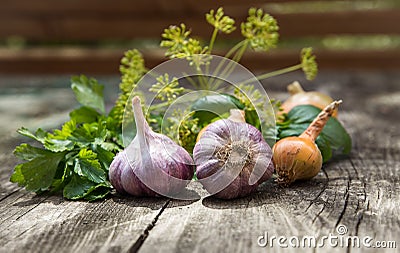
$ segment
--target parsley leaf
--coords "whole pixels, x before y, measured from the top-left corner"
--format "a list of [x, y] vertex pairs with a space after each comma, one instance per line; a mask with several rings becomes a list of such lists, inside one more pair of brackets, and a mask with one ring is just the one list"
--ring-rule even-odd
[[105, 113], [105, 108], [103, 96], [103, 90], [104, 86], [99, 84], [96, 80], [92, 78], [88, 78], [83, 75], [79, 76], [75, 76], [71, 78], [72, 84], [71, 86], [79, 103], [85, 106], [98, 110], [103, 113]]
[[34, 148], [26, 144], [22, 144], [22, 145], [16, 148], [15, 152], [16, 156], [21, 157], [28, 159], [28, 162], [17, 165], [10, 179], [11, 182], [16, 183], [20, 186], [25, 186], [26, 189], [30, 191], [35, 191], [35, 192], [48, 190], [52, 184], [57, 168], [65, 153], [56, 153], [37, 148]]
[[106, 181], [106, 172], [102, 169], [100, 164], [98, 160], [96, 159], [97, 157], [96, 153], [90, 150], [85, 149], [81, 149], [79, 152], [78, 156], [75, 160], [74, 172], [80, 176], [86, 177], [89, 180], [95, 183], [101, 183]]
[[[91, 201], [105, 197], [110, 191], [110, 183], [105, 183], [97, 184], [87, 179], [88, 178], [77, 176], [79, 175], [74, 174], [70, 182], [64, 187], [63, 194], [66, 198], [74, 200], [84, 198]], [[97, 193], [95, 192], [97, 189]]]
[[96, 110], [86, 106], [83, 106], [70, 112], [70, 118], [76, 122], [77, 123], [89, 123], [96, 122], [98, 118], [101, 115]]
[[121, 148], [115, 141], [115, 134], [108, 128], [106, 116], [97, 111], [104, 113], [103, 87], [94, 80], [83, 76], [71, 78], [72, 87], [78, 100], [83, 106], [70, 113], [70, 120], [63, 124], [61, 128], [49, 132], [39, 129], [34, 133], [25, 128], [19, 128], [18, 133], [34, 140], [41, 144], [44, 148], [34, 147], [28, 144], [22, 144], [15, 149], [14, 156], [26, 161], [16, 166], [10, 181], [16, 183], [30, 191], [39, 192], [47, 191], [56, 192], [63, 191], [64, 197], [71, 199], [79, 199], [83, 198], [92, 201], [106, 196], [112, 188], [108, 178], [108, 169], [116, 152]]

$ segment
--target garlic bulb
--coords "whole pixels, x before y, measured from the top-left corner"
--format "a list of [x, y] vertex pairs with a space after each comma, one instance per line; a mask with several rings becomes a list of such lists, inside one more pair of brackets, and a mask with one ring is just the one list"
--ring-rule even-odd
[[272, 156], [272, 150], [265, 141], [260, 131], [256, 128], [244, 122], [243, 115], [233, 109], [231, 119], [222, 119], [210, 124], [204, 132], [195, 146], [193, 154], [196, 166], [196, 175], [200, 182], [208, 192], [216, 197], [224, 199], [230, 199], [245, 196], [255, 191], [260, 183], [264, 182], [271, 177], [274, 170], [273, 164], [271, 160]]
[[152, 131], [145, 119], [141, 107], [139, 97], [135, 96], [132, 101], [137, 133], [135, 137], [125, 150], [117, 154], [112, 163], [109, 170], [109, 174], [110, 182], [119, 193], [127, 193], [136, 196], [161, 196], [173, 197], [184, 189], [193, 177], [194, 171], [194, 164], [192, 159], [188, 152], [165, 135], [159, 134]]

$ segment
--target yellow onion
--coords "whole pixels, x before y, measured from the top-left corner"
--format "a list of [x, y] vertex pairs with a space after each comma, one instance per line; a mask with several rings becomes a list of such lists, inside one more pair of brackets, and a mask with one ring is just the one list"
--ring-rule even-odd
[[[312, 105], [318, 108], [323, 109], [328, 105], [333, 102], [333, 99], [329, 96], [320, 92], [314, 91], [310, 91], [308, 92], [304, 91], [299, 82], [295, 81], [286, 88], [291, 95], [281, 106], [283, 110], [282, 113], [287, 113], [294, 107], [300, 105], [305, 105], [307, 104]], [[337, 118], [337, 111], [336, 109], [332, 116]]]
[[297, 180], [311, 179], [318, 174], [322, 166], [323, 159], [320, 151], [315, 142], [316, 139], [329, 119], [336, 110], [338, 106], [342, 101], [335, 101], [325, 107], [301, 135], [297, 137], [287, 137], [280, 140], [274, 145], [272, 150], [273, 154], [273, 162], [278, 175], [277, 182], [282, 185], [286, 186]]

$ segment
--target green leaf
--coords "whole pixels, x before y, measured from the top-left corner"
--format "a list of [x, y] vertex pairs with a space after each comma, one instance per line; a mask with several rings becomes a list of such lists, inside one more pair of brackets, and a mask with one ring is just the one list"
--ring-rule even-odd
[[52, 134], [47, 134], [47, 135], [44, 139], [43, 146], [47, 149], [54, 152], [58, 152], [69, 151], [73, 149], [75, 143], [72, 141], [68, 139], [71, 135], [76, 129], [76, 123], [74, 120], [70, 120], [63, 125], [61, 130], [55, 129]]
[[110, 191], [111, 187], [110, 183], [103, 183], [97, 184], [87, 179], [74, 174], [70, 182], [64, 187], [63, 194], [65, 198], [74, 200], [84, 198], [91, 201], [105, 197]]
[[105, 186], [101, 184], [98, 185], [88, 190], [87, 194], [85, 194], [84, 198], [89, 201], [94, 201], [100, 199], [102, 199], [108, 195], [111, 191], [111, 187], [109, 186]]
[[96, 145], [95, 150], [97, 154], [97, 157], [104, 170], [108, 171], [109, 167], [113, 160], [115, 155], [114, 154], [114, 153], [103, 148], [99, 146], [97, 146]]
[[95, 122], [99, 119], [98, 118], [100, 115], [97, 111], [91, 108], [86, 106], [83, 106], [70, 112], [70, 118], [79, 124], [80, 123], [90, 123]]
[[22, 127], [16, 131], [22, 135], [35, 140], [43, 144], [44, 144], [45, 140], [45, 138], [47, 135], [47, 133], [43, 130], [39, 128], [36, 132], [35, 134], [34, 134], [27, 129], [28, 128]]
[[[18, 183], [19, 186], [24, 186], [27, 190], [36, 192], [41, 191], [48, 190], [51, 185], [59, 163], [62, 159], [66, 153], [55, 153], [48, 151], [42, 150], [40, 155], [36, 157], [25, 163], [20, 164], [15, 167], [14, 172], [9, 180], [14, 183]], [[32, 153], [26, 156], [31, 158]], [[20, 153], [19, 156], [23, 156]]]
[[246, 109], [245, 112], [245, 118], [246, 122], [250, 124], [259, 129], [260, 129], [261, 125], [260, 124], [260, 120], [258, 116], [257, 111], [253, 108], [249, 109]]
[[79, 76], [75, 76], [71, 78], [71, 86], [79, 103], [85, 106], [98, 110], [103, 113], [105, 113], [105, 108], [103, 96], [103, 90], [104, 86], [98, 83], [96, 79], [90, 78], [89, 80], [86, 76], [83, 75]]
[[46, 149], [47, 149], [54, 152], [58, 152], [69, 151], [73, 149], [74, 147], [74, 142], [70, 140], [62, 140], [46, 138], [44, 145]]
[[200, 119], [199, 120], [198, 126], [203, 126], [211, 122], [215, 117], [221, 117], [221, 115], [229, 115], [230, 109], [243, 109], [244, 105], [235, 97], [231, 95], [225, 94], [219, 94], [217, 95], [209, 95], [201, 98], [196, 101], [190, 110], [195, 111], [192, 117]]
[[14, 153], [15, 156], [23, 160], [30, 161], [38, 157], [44, 157], [48, 155], [50, 153], [49, 152], [43, 149], [31, 146], [32, 145], [26, 144], [25, 143], [16, 147], [13, 153]]
[[323, 158], [323, 162], [326, 162], [331, 159], [333, 154], [331, 146], [329, 142], [327, 142], [321, 135], [317, 137], [316, 142], [316, 143], [320, 150], [321, 154]]
[[[316, 140], [316, 142], [322, 154], [324, 162], [328, 161], [333, 155], [335, 153], [349, 154], [352, 146], [351, 138], [345, 129], [337, 119], [333, 117], [331, 117]], [[287, 115], [287, 119], [290, 124], [278, 125], [279, 130], [278, 137], [280, 139], [290, 136], [299, 136], [322, 110], [311, 105], [300, 105], [293, 108]]]
[[100, 164], [98, 160], [97, 161], [97, 156], [93, 151], [85, 149], [81, 149], [78, 155], [78, 158], [75, 159], [75, 163], [74, 172], [81, 176], [85, 177], [89, 180], [96, 183], [102, 183], [106, 181], [107, 180], [105, 171], [102, 169]]
[[56, 171], [54, 179], [51, 186], [51, 192], [55, 193], [61, 191], [64, 187], [67, 181], [68, 183], [73, 169], [71, 165], [69, 163], [65, 163], [61, 162], [58, 167], [57, 171]]
[[96, 183], [93, 182], [83, 177], [77, 176], [79, 175], [74, 174], [72, 177], [71, 181], [64, 187], [63, 194], [65, 198], [70, 199], [79, 199], [84, 197], [90, 189], [96, 186]]

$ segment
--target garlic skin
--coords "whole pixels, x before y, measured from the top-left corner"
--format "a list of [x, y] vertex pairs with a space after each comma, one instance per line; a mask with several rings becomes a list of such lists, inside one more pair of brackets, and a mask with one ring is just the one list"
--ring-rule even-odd
[[194, 164], [192, 158], [186, 150], [164, 135], [153, 132], [145, 120], [140, 104], [140, 98], [134, 97], [132, 101], [134, 114], [136, 123], [137, 134], [130, 144], [121, 152], [116, 155], [110, 167], [109, 172], [110, 182], [117, 191], [121, 193], [127, 193], [134, 196], [165, 196], [173, 198], [186, 187], [193, 177], [194, 171]]
[[193, 153], [194, 159], [196, 166], [196, 175], [200, 182], [208, 192], [218, 198], [225, 199], [229, 199], [246, 196], [257, 190], [258, 185], [270, 178], [274, 170], [272, 159], [272, 153], [271, 149], [264, 139], [260, 131], [256, 128], [244, 122], [238, 122], [228, 119], [221, 119], [209, 125], [195, 146]]

